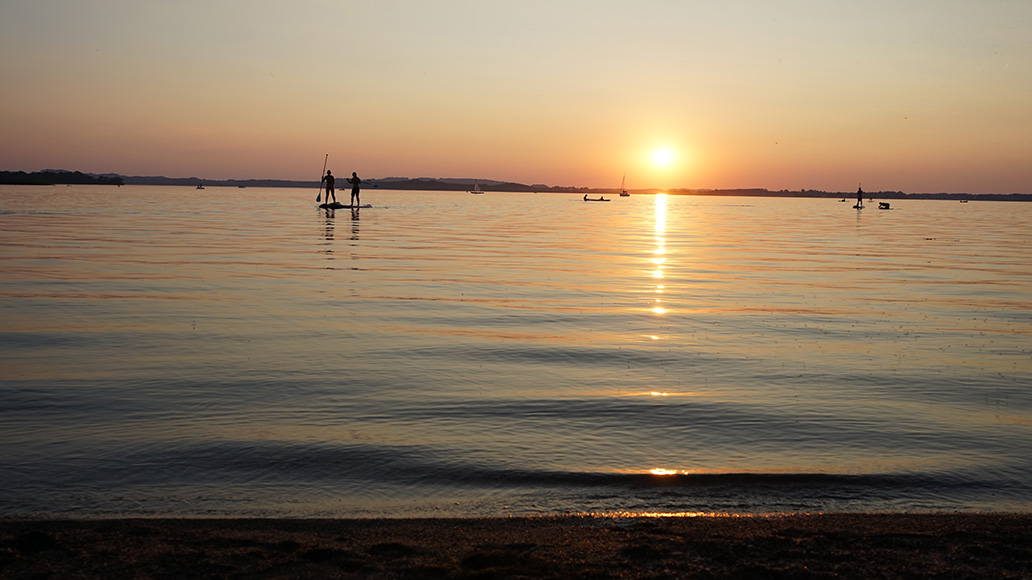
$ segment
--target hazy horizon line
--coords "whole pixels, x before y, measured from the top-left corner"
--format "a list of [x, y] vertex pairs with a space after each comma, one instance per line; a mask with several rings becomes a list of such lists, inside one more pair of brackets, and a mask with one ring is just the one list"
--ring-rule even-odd
[[[75, 173], [97, 177], [118, 177], [137, 180], [193, 181], [214, 187], [248, 184], [258, 187], [270, 187], [296, 185], [313, 185], [321, 183], [315, 180], [272, 178], [239, 178], [213, 179], [194, 176], [180, 177], [171, 177], [164, 175], [130, 175], [114, 172], [101, 173], [62, 169], [46, 168], [38, 171], [10, 170], [0, 170], [0, 172], [34, 174], [52, 173], [56, 174]], [[616, 187], [594, 187], [574, 185], [551, 185], [540, 183], [528, 184], [519, 182], [486, 178], [462, 177], [429, 177], [386, 176], [363, 179], [368, 183], [397, 181], [402, 182], [432, 181], [457, 186], [478, 183], [482, 186], [494, 187], [507, 185], [516, 186], [525, 191], [544, 190], [556, 191], [616, 192], [620, 189]], [[667, 192], [750, 192], [820, 194], [850, 196], [857, 192], [824, 190], [816, 188], [786, 189], [772, 189], [765, 187], [731, 187], [719, 188], [678, 186], [666, 188], [654, 187], [627, 189], [641, 194]], [[906, 192], [902, 190], [870, 190], [864, 194], [887, 194], [913, 196], [935, 195], [946, 196], [1032, 196], [1032, 193], [1014, 192], [972, 193], [966, 192]], [[182, 185], [186, 184], [138, 183], [134, 185]], [[256, 185], [259, 183], [274, 183], [283, 185]]]

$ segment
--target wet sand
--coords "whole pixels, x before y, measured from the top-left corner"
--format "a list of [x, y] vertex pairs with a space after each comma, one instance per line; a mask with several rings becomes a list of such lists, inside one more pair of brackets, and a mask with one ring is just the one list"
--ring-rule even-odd
[[766, 517], [612, 518], [570, 517], [424, 520], [150, 519], [54, 521], [0, 521], [0, 579], [79, 578], [480, 578], [841, 578], [1032, 578], [1032, 515], [882, 515], [828, 514]]

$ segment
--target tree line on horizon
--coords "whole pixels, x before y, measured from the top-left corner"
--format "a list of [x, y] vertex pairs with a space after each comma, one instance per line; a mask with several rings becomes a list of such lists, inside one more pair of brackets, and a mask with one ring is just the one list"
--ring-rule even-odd
[[[44, 170], [38, 172], [0, 171], [0, 184], [13, 185], [56, 185], [63, 184], [193, 186], [201, 185], [215, 187], [255, 187], [314, 188], [320, 186], [318, 181], [257, 179], [237, 180], [211, 180], [194, 177], [174, 178], [159, 176], [125, 176], [117, 174], [98, 175], [66, 170]], [[428, 178], [386, 177], [378, 179], [364, 179], [368, 187], [381, 187], [385, 189], [439, 191], [464, 191], [470, 189], [476, 181], [483, 191], [514, 192], [597, 194], [617, 194], [619, 188], [596, 188], [569, 186], [528, 185], [519, 183], [467, 178]], [[856, 193], [824, 191], [813, 189], [789, 190], [769, 190], [764, 188], [702, 189], [681, 188], [631, 190], [637, 194], [667, 193], [677, 195], [783, 197], [852, 198]], [[1032, 201], [1032, 194], [907, 193], [900, 191], [873, 191], [864, 193], [865, 197], [883, 199], [937, 199], [960, 200], [975, 199], [993, 201]]]
[[64, 171], [44, 170], [39, 172], [9, 171], [0, 171], [0, 184], [15, 185], [47, 185], [70, 184], [108, 185], [122, 186], [124, 182], [122, 176], [112, 175], [97, 175], [87, 174], [77, 171]]

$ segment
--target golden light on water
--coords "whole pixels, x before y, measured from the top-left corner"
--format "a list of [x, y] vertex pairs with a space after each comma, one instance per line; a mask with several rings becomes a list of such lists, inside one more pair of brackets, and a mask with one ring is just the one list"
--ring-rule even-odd
[[713, 518], [719, 517], [724, 518], [756, 519], [760, 518], [777, 517], [773, 516], [730, 513], [731, 512], [673, 511], [644, 511], [618, 510], [617, 511], [597, 512], [587, 512], [581, 515], [599, 518], [692, 518], [708, 517]]
[[[666, 226], [667, 195], [663, 193], [655, 194], [655, 232], [658, 234], [665, 234]], [[657, 241], [661, 242], [660, 238], [657, 237]]]
[[669, 476], [678, 474], [678, 471], [664, 468], [654, 468], [650, 470], [651, 474], [659, 476]]
[[[653, 278], [659, 280], [664, 279], [664, 268], [667, 258], [665, 257], [666, 251], [665, 243], [667, 198], [667, 194], [656, 194], [654, 202], [654, 237], [655, 245], [651, 262], [656, 266], [652, 273]], [[651, 310], [652, 314], [662, 315], [668, 310], [660, 305], [660, 300], [656, 297]], [[662, 294], [664, 286], [658, 283], [655, 288], [656, 294]]]
[[699, 393], [694, 391], [648, 391], [650, 392], [638, 393], [631, 393], [632, 396], [670, 397], [694, 397], [703, 396]]

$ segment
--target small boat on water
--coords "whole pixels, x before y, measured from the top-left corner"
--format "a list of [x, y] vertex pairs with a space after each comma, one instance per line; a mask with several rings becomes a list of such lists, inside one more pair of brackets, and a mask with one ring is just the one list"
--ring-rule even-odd
[[889, 202], [879, 202], [879, 209], [891, 209], [890, 204]]
[[203, 185], [202, 184], [198, 184], [196, 187], [196, 189], [201, 190], [205, 189]]
[[480, 190], [479, 186], [478, 181], [475, 180], [473, 189], [469, 191], [469, 193], [474, 194], [483, 194], [484, 192]]
[[610, 201], [610, 200], [600, 196], [601, 197], [596, 199], [588, 198], [586, 194], [583, 199], [584, 201], [601, 202], [606, 202]]
[[624, 176], [621, 183], [621, 190], [619, 195], [622, 197], [629, 197], [630, 195], [627, 191], [625, 184], [626, 177], [624, 174]]

